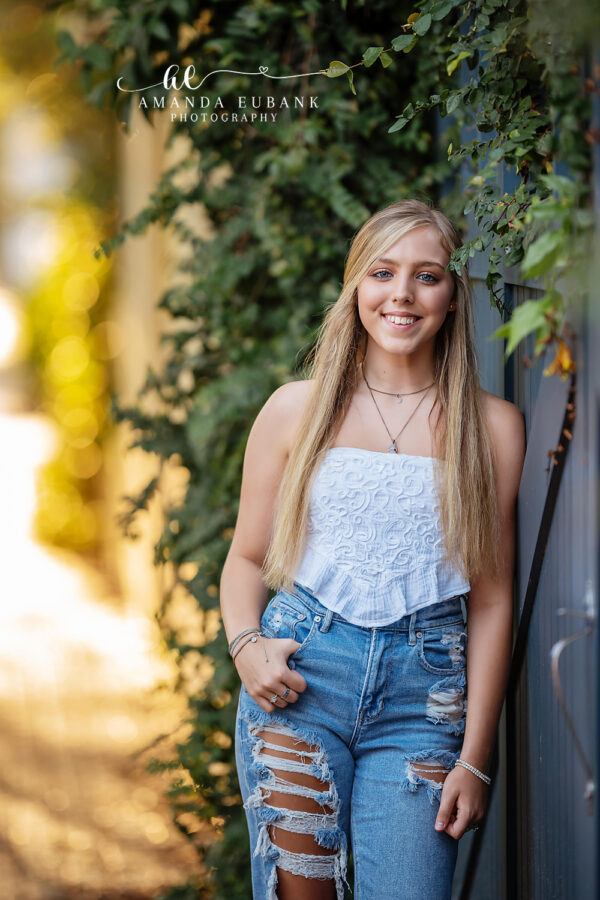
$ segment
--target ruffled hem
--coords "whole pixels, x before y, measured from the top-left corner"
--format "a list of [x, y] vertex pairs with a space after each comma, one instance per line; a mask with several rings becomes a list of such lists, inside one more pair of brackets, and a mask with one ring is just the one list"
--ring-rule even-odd
[[293, 578], [297, 583], [316, 596], [323, 605], [336, 612], [349, 622], [366, 627], [375, 627], [387, 625], [414, 611], [470, 591], [470, 584], [454, 570], [441, 562], [433, 563], [429, 566], [395, 576], [382, 585], [376, 586], [357, 579], [355, 570], [351, 575], [320, 554], [312, 546], [310, 552], [302, 561]]

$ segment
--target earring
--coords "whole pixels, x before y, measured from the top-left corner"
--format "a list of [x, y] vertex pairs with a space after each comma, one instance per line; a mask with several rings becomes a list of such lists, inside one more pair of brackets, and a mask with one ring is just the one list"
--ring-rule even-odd
[[448, 308], [449, 311], [454, 311], [456, 307], [454, 302], [451, 302], [451, 303]]

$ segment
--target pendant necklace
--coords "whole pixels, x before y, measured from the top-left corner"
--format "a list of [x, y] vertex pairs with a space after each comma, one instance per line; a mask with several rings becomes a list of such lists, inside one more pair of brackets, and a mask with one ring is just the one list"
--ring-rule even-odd
[[387, 452], [399, 454], [396, 442], [403, 432], [417, 411], [419, 407], [427, 395], [427, 393], [435, 382], [433, 382], [425, 388], [403, 395], [392, 392], [378, 391], [380, 392], [398, 397], [398, 402], [402, 402], [402, 397], [423, 392], [423, 395], [410, 415], [396, 436], [393, 437], [375, 399], [373, 391], [378, 389], [372, 389], [365, 376], [363, 370], [362, 374], [370, 393], [376, 408], [389, 436], [392, 444], [387, 448]]

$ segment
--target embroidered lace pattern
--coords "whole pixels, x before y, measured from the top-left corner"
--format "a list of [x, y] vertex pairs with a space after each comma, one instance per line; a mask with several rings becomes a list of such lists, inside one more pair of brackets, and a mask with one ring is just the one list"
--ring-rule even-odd
[[388, 624], [415, 610], [469, 591], [470, 585], [444, 557], [444, 545], [439, 512], [439, 503], [434, 482], [434, 467], [442, 464], [437, 458], [378, 452], [348, 447], [333, 447], [325, 453], [313, 483], [304, 553], [295, 574], [295, 581], [309, 590], [327, 607], [333, 609], [350, 622], [370, 627]]

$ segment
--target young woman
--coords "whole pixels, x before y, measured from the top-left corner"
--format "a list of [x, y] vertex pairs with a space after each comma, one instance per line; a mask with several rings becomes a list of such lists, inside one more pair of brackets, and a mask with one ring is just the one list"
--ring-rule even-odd
[[[237, 526], [221, 579], [221, 610], [231, 653], [242, 682], [236, 724], [236, 761], [250, 835], [254, 900], [343, 900], [349, 848], [354, 862], [354, 900], [449, 900], [459, 838], [483, 819], [490, 789], [487, 771], [506, 686], [511, 652], [514, 510], [524, 455], [524, 422], [517, 407], [480, 389], [474, 346], [471, 289], [466, 271], [459, 277], [447, 270], [451, 252], [461, 241], [446, 216], [418, 201], [399, 201], [373, 215], [355, 235], [348, 255], [340, 297], [325, 315], [311, 360], [310, 378], [285, 384], [273, 393], [256, 418], [247, 443]], [[269, 586], [277, 591], [265, 609]]]

